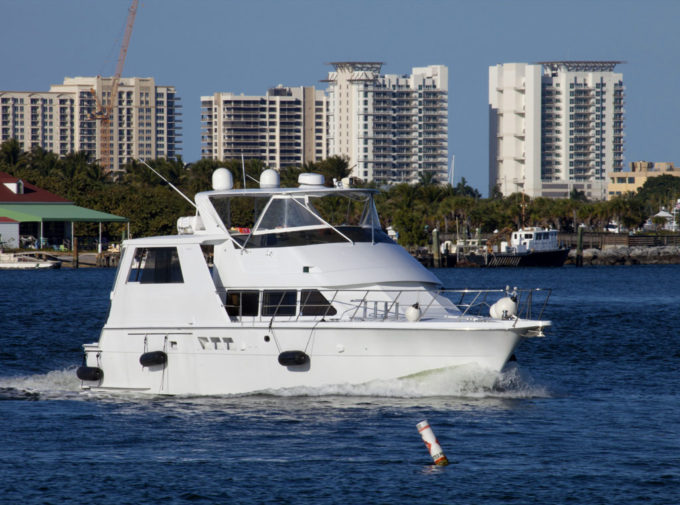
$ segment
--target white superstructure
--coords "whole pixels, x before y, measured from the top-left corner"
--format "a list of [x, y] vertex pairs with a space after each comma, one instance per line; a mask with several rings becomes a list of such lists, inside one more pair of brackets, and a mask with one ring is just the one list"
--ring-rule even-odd
[[499, 372], [523, 337], [539, 336], [550, 322], [524, 319], [523, 303], [536, 299], [516, 292], [506, 295], [504, 290], [444, 292], [438, 279], [383, 233], [373, 202], [374, 190], [323, 186], [323, 175], [302, 173], [299, 188], [278, 188], [278, 173], [269, 169], [262, 174], [259, 189], [234, 190], [232, 174], [220, 168], [213, 177], [214, 190], [196, 194], [197, 215], [178, 220], [179, 235], [126, 240], [112, 294], [110, 313], [98, 342], [84, 345], [85, 364], [77, 370], [85, 389], [137, 391], [154, 394], [232, 394], [291, 387], [365, 383], [373, 380], [400, 378], [425, 371], [473, 363]]
[[567, 197], [575, 189], [594, 199], [605, 199], [608, 173], [621, 170], [623, 166], [623, 145], [624, 87], [621, 73], [613, 72], [619, 61], [556, 61], [535, 64], [519, 63], [500, 64], [489, 68], [489, 183], [491, 192], [497, 187], [504, 196], [520, 191], [530, 196]]
[[382, 62], [333, 62], [334, 69], [327, 77], [329, 98], [328, 143], [329, 155], [343, 155], [348, 157], [354, 176], [366, 181], [384, 183], [417, 182], [422, 174], [430, 173], [441, 183], [448, 182], [448, 68], [442, 65], [413, 68], [411, 75], [380, 74]]
[[536, 252], [541, 252], [559, 250], [560, 246], [558, 242], [558, 231], [539, 227], [528, 227], [521, 228], [517, 231], [512, 232], [510, 243], [505, 242], [501, 242], [500, 252], [506, 253], [511, 252], [517, 253]]
[[[0, 143], [15, 138], [26, 152], [36, 145], [61, 156], [78, 151], [88, 152], [94, 159], [101, 159], [100, 122], [93, 119], [92, 115], [96, 110], [95, 94], [102, 104], [110, 101], [112, 78], [98, 77], [67, 77], [62, 84], [54, 85], [47, 92], [17, 91], [0, 91]], [[114, 108], [111, 123], [111, 166], [116, 171], [133, 158], [175, 158], [181, 152], [181, 106], [174, 87], [156, 85], [154, 78], [120, 78], [118, 93], [118, 102]]]

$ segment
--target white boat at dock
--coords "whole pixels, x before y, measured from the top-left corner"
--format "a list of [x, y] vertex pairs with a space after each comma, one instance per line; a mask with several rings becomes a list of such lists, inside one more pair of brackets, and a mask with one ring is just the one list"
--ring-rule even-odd
[[548, 267], [563, 266], [568, 256], [569, 248], [561, 246], [558, 241], [558, 231], [539, 227], [524, 227], [511, 232], [509, 243], [507, 240], [501, 241], [499, 245], [494, 245], [489, 241], [484, 245], [462, 256], [462, 262], [484, 267], [504, 267], [509, 266], [516, 267], [535, 266]]
[[264, 171], [257, 189], [233, 189], [232, 174], [220, 168], [213, 175], [213, 190], [195, 195], [196, 215], [178, 219], [178, 235], [126, 240], [111, 295], [110, 314], [97, 342], [84, 344], [84, 362], [77, 372], [83, 388], [95, 391], [130, 391], [153, 394], [209, 395], [236, 394], [304, 386], [313, 387], [335, 384], [360, 384], [375, 380], [400, 378], [427, 371], [469, 364], [500, 371], [524, 338], [541, 336], [551, 322], [539, 319], [550, 291], [532, 290], [445, 290], [436, 276], [422, 266], [382, 231], [373, 200], [376, 190], [343, 187], [342, 182], [327, 188], [321, 174], [301, 173], [298, 188], [280, 188], [277, 171]]
[[38, 252], [23, 252], [21, 253], [0, 253], [0, 270], [6, 269], [17, 270], [28, 270], [55, 269], [61, 267], [61, 262], [58, 258]]

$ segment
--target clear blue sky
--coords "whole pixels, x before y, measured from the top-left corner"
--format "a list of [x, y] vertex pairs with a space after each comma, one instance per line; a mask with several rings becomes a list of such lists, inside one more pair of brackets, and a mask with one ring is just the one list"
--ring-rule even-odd
[[[290, 86], [311, 85], [322, 87], [331, 61], [384, 61], [384, 73], [409, 73], [412, 67], [443, 63], [449, 67], [449, 152], [456, 155], [455, 182], [462, 177], [486, 195], [488, 183], [488, 66], [500, 63], [557, 60], [626, 60], [617, 70], [623, 73], [626, 88], [625, 163], [636, 160], [680, 162], [680, 1], [668, 0], [488, 0], [465, 1], [423, 0], [141, 0], [123, 76], [155, 77], [157, 84], [174, 85], [183, 102], [183, 155], [186, 162], [200, 158], [200, 96], [222, 91], [260, 95], [278, 83]], [[0, 62], [0, 90], [46, 90], [67, 76], [113, 75], [131, 0], [0, 0]]]

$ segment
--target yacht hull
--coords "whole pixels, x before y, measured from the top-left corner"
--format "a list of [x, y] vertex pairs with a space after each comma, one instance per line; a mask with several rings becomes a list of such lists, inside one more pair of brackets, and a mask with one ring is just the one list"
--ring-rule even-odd
[[470, 254], [464, 257], [465, 262], [470, 263], [476, 266], [485, 267], [562, 267], [568, 258], [569, 248], [544, 251], [533, 251], [525, 253], [510, 253]]
[[[394, 379], [430, 370], [469, 364], [500, 371], [528, 329], [518, 328], [474, 329], [462, 322], [453, 330], [450, 324], [433, 323], [401, 324], [402, 328], [386, 328], [385, 323], [363, 324], [350, 327], [322, 322], [313, 327], [256, 327], [147, 330], [104, 330], [99, 343], [85, 345], [87, 366], [103, 370], [103, 379], [96, 381], [83, 381], [83, 386], [91, 390], [135, 391], [152, 394], [187, 395], [228, 395], [300, 387], [316, 387], [339, 384], [360, 384], [376, 380]], [[278, 356], [285, 351], [303, 351], [309, 358], [303, 365], [281, 366]], [[155, 351], [167, 353], [167, 361], [163, 364], [148, 366], [140, 365], [140, 355]]]

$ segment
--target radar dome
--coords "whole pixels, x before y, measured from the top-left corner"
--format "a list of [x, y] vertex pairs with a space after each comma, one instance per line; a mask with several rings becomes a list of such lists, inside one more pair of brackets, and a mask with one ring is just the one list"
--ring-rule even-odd
[[233, 177], [230, 171], [225, 168], [218, 168], [213, 172], [212, 177], [212, 185], [214, 190], [227, 190], [233, 188]]
[[278, 188], [280, 184], [280, 179], [279, 174], [276, 170], [272, 169], [265, 169], [260, 176], [260, 188]]
[[325, 182], [325, 179], [323, 174], [314, 173], [310, 172], [304, 172], [300, 174], [299, 173], [298, 182], [301, 186], [324, 186]]

